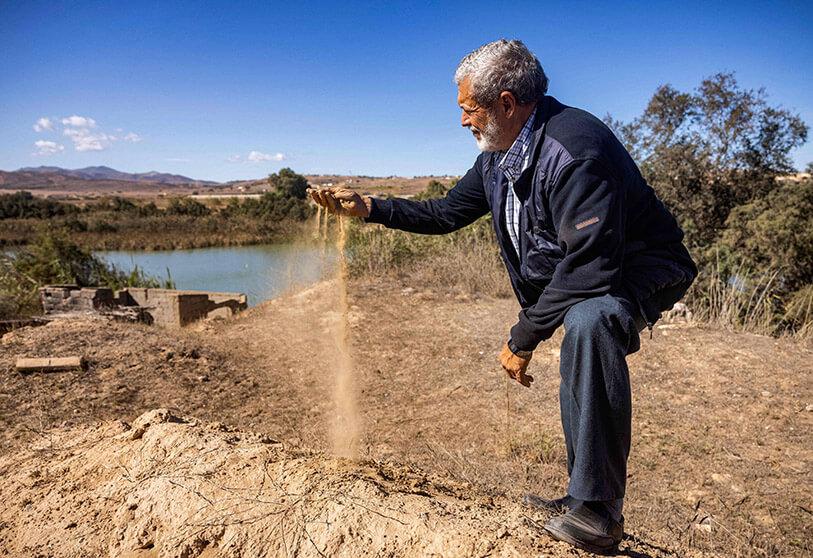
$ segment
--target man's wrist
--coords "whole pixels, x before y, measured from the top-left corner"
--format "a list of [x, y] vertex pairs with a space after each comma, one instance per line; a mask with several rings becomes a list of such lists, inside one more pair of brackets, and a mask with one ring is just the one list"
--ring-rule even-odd
[[513, 339], [509, 337], [508, 342], [507, 340], [507, 345], [509, 349], [514, 355], [524, 359], [528, 359], [532, 357], [533, 351], [524, 351], [519, 349], [513, 341]]

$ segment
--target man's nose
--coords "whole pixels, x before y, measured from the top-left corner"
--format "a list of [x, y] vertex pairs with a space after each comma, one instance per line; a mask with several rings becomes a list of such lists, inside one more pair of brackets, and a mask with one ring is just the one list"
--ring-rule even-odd
[[462, 111], [461, 118], [461, 124], [463, 127], [467, 127], [471, 125], [471, 120], [469, 115], [464, 111]]

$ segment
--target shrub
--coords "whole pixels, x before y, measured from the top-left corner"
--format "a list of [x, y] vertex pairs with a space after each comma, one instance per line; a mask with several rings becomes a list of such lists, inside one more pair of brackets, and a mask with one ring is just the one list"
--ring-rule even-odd
[[56, 216], [79, 212], [77, 208], [69, 204], [63, 203], [41, 198], [34, 197], [30, 192], [24, 191], [20, 191], [12, 194], [0, 194], [0, 219], [10, 219], [15, 218], [19, 219], [30, 218], [47, 219]]
[[165, 211], [169, 215], [181, 215], [199, 217], [208, 216], [212, 211], [204, 204], [190, 198], [172, 198], [169, 205]]
[[307, 179], [303, 176], [296, 173], [291, 168], [283, 168], [277, 173], [269, 175], [267, 181], [272, 190], [278, 192], [286, 197], [301, 199], [305, 199], [308, 186]]
[[800, 182], [786, 180], [764, 197], [734, 208], [730, 214], [718, 246], [730, 258], [735, 257], [746, 261], [756, 269], [777, 269], [779, 285], [787, 294], [813, 282], [813, 179], [807, 179]]
[[436, 180], [431, 180], [427, 186], [426, 189], [419, 193], [415, 197], [416, 200], [424, 200], [428, 199], [441, 198], [445, 197], [447, 193], [454, 185], [454, 183], [447, 187], [446, 185]]

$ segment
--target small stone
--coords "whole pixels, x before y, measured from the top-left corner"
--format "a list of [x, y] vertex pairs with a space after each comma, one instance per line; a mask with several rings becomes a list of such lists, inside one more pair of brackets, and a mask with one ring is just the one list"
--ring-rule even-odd
[[805, 407], [805, 411], [808, 412], [813, 412], [813, 404], [807, 404]]
[[693, 526], [703, 532], [708, 533], [712, 533], [712, 521], [710, 516], [706, 516]]
[[200, 375], [196, 377], [197, 381], [202, 382], [208, 382], [210, 378], [208, 377], [210, 376], [203, 374], [205, 375]]
[[769, 397], [771, 396], [771, 392], [767, 391], [762, 391], [761, 394], [764, 397]]

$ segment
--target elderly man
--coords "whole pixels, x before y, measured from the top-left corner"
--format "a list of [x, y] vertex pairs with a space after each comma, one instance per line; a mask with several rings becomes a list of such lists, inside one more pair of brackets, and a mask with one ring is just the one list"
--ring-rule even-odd
[[472, 167], [444, 199], [420, 201], [363, 197], [347, 189], [312, 190], [313, 199], [333, 211], [415, 233], [438, 234], [453, 232], [491, 211], [497, 241], [521, 310], [499, 357], [505, 372], [526, 387], [533, 379], [525, 373], [535, 348], [563, 324], [565, 331], [560, 353], [560, 405], [570, 479], [566, 496], [551, 501], [528, 493], [524, 504], [559, 513], [544, 525], [552, 537], [599, 554], [614, 551], [624, 532], [622, 511], [631, 434], [631, 394], [626, 356], [640, 349], [639, 332], [655, 323], [660, 314], [683, 296], [698, 272], [682, 242], [683, 234], [676, 221], [648, 186], [628, 152], [602, 122], [584, 111], [564, 105], [546, 93], [548, 80], [538, 60], [520, 41], [499, 40], [480, 47], [462, 60], [455, 73], [463, 126], [470, 130], [482, 152]]

